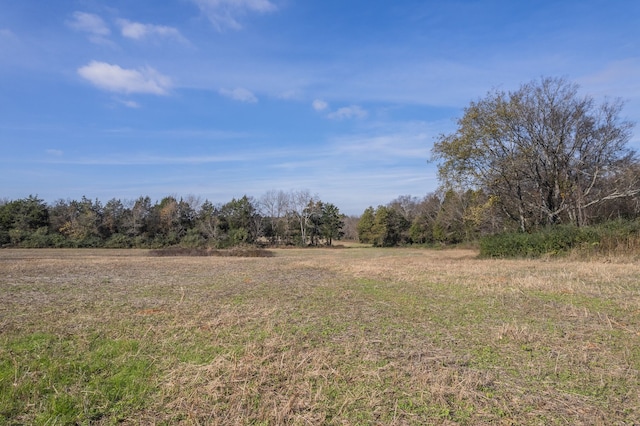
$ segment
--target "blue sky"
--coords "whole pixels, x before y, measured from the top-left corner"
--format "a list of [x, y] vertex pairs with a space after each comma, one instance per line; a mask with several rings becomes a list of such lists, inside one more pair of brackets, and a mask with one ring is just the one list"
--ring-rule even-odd
[[[636, 122], [640, 116], [640, 0], [496, 0], [492, 1], [272, 0], [0, 0], [0, 198], [16, 199], [35, 194], [49, 202], [62, 198], [134, 199], [143, 194], [157, 200], [167, 195], [197, 195], [219, 204], [246, 194], [258, 198], [269, 190], [307, 190], [349, 214], [360, 214], [369, 205], [385, 204], [400, 195], [422, 196], [437, 189], [436, 164], [428, 163], [431, 146], [438, 134], [451, 132], [464, 107], [494, 88], [510, 90], [541, 76], [564, 77], [581, 85], [581, 93], [600, 99], [619, 96], [626, 101], [624, 117]], [[630, 144], [639, 150], [638, 128]]]

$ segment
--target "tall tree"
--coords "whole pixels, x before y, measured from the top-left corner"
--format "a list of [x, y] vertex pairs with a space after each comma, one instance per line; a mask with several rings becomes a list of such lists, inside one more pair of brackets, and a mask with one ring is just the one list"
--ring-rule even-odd
[[435, 224], [442, 206], [442, 202], [440, 198], [436, 193], [426, 195], [421, 202], [417, 205], [415, 218], [413, 220], [409, 232], [412, 243], [422, 244], [435, 242], [435, 238], [434, 234]]
[[103, 209], [103, 217], [100, 229], [104, 238], [108, 238], [113, 235], [119, 233], [123, 230], [124, 224], [123, 222], [125, 218], [126, 210], [123, 203], [118, 199], [113, 198], [106, 203]]
[[233, 199], [221, 207], [220, 212], [220, 217], [222, 222], [221, 226], [225, 226], [232, 244], [245, 243], [254, 243], [258, 238], [260, 218], [253, 200], [245, 195], [239, 199]]
[[40, 228], [48, 227], [49, 223], [49, 214], [48, 209], [43, 200], [31, 195], [28, 198], [5, 202], [0, 207], [0, 245], [9, 243], [18, 244], [32, 233]]
[[151, 228], [152, 204], [149, 196], [141, 196], [133, 202], [126, 219], [127, 219], [126, 224], [127, 234], [132, 237], [136, 237], [141, 236]]
[[217, 242], [220, 238], [220, 221], [218, 209], [208, 200], [206, 200], [201, 206], [198, 213], [196, 221], [198, 231], [204, 236], [204, 238], [213, 242]]
[[357, 227], [358, 239], [361, 243], [368, 244], [373, 243], [373, 228], [375, 220], [375, 211], [373, 207], [369, 206], [363, 213], [358, 222]]
[[312, 196], [308, 190], [300, 190], [298, 191], [292, 191], [290, 198], [290, 206], [291, 212], [296, 219], [300, 230], [300, 240], [301, 245], [306, 245], [307, 241], [307, 231], [309, 224], [309, 220], [313, 210], [309, 209], [308, 206], [317, 200], [317, 197]]
[[[589, 210], [599, 204], [616, 198], [632, 196], [640, 192], [638, 185], [630, 186], [613, 178], [637, 161], [634, 153], [627, 146], [633, 124], [620, 118], [622, 103], [618, 101], [597, 103], [590, 96], [578, 96], [578, 86], [559, 78], [543, 78], [521, 86], [516, 92], [494, 91], [466, 108], [455, 133], [440, 136], [433, 148], [434, 159], [443, 160], [439, 166], [440, 177], [448, 187], [482, 189], [499, 203], [504, 214], [518, 222], [520, 229], [524, 231], [536, 226], [564, 222], [571, 222], [581, 225], [589, 221]], [[611, 186], [612, 181], [620, 184]]]
[[323, 215], [323, 203], [319, 200], [311, 200], [303, 212], [306, 217], [306, 232], [310, 239], [310, 244], [314, 246], [318, 246], [318, 241], [321, 236], [321, 231]]
[[344, 234], [342, 230], [344, 226], [344, 215], [340, 213], [338, 207], [330, 203], [322, 203], [321, 207], [320, 230], [320, 234], [325, 241], [326, 245], [331, 246], [334, 239], [340, 239]]
[[101, 235], [99, 229], [102, 221], [103, 209], [101, 204], [98, 199], [94, 202], [84, 196], [79, 201], [75, 200], [67, 201], [60, 200], [52, 210], [52, 224], [56, 226], [55, 230], [66, 237], [76, 246], [96, 246], [100, 244]]
[[265, 221], [264, 226], [264, 234], [270, 240], [271, 244], [281, 243], [288, 235], [288, 229], [287, 212], [289, 208], [291, 195], [281, 190], [268, 190], [260, 199], [260, 210]]
[[360, 217], [353, 215], [343, 216], [343, 223], [344, 225], [342, 230], [344, 239], [354, 241], [358, 240], [358, 225]]
[[371, 230], [371, 241], [374, 246], [383, 247], [391, 247], [408, 242], [404, 239], [405, 231], [409, 230], [410, 224], [401, 213], [394, 209], [386, 206], [379, 206], [375, 211], [375, 218]]
[[412, 222], [419, 212], [420, 200], [416, 197], [409, 195], [402, 195], [391, 201], [387, 206], [394, 209], [404, 216], [407, 221]]

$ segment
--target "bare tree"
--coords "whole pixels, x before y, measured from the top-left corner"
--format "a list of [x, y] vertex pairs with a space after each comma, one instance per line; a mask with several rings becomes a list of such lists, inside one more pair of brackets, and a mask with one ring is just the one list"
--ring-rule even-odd
[[517, 221], [523, 231], [535, 226], [563, 222], [571, 222], [580, 225], [588, 223], [590, 209], [599, 204], [616, 198], [632, 196], [640, 192], [639, 186], [611, 185], [624, 170], [637, 161], [634, 153], [627, 146], [633, 124], [620, 118], [622, 103], [618, 100], [597, 105], [591, 97], [578, 97], [578, 86], [558, 78], [544, 78], [521, 86], [519, 90], [507, 93], [500, 91], [491, 92], [484, 98], [467, 106], [455, 133], [440, 136], [433, 149], [434, 158], [443, 161], [439, 166], [440, 177], [448, 187], [481, 189], [498, 201], [505, 215]]
[[357, 227], [360, 217], [352, 215], [344, 217], [344, 226], [343, 230], [344, 234], [344, 239], [351, 241], [358, 241], [358, 232]]
[[409, 195], [401, 195], [395, 199], [390, 202], [387, 206], [396, 210], [404, 216], [409, 222], [413, 221], [418, 213], [419, 209], [420, 201], [417, 197]]
[[306, 246], [307, 236], [307, 229], [310, 217], [313, 212], [307, 208], [310, 204], [317, 200], [317, 196], [312, 196], [309, 191], [310, 190], [304, 190], [292, 191], [290, 197], [290, 207], [291, 211], [296, 218], [300, 228], [301, 238], [301, 244]]
[[259, 204], [260, 211], [265, 220], [265, 234], [270, 238], [272, 245], [283, 241], [288, 233], [288, 222], [286, 219], [287, 212], [289, 208], [291, 195], [281, 190], [270, 190], [261, 196]]

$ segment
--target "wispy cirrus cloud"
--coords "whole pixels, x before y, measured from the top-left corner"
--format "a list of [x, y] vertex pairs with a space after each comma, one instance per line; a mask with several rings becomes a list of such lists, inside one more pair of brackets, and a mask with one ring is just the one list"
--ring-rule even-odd
[[100, 16], [90, 13], [75, 11], [73, 14], [71, 19], [66, 22], [69, 27], [77, 31], [85, 33], [88, 35], [90, 41], [99, 44], [109, 44], [108, 36], [111, 34], [111, 30], [105, 22]]
[[329, 140], [330, 151], [340, 158], [348, 158], [352, 162], [359, 162], [363, 164], [376, 164], [382, 167], [389, 164], [396, 165], [402, 164], [413, 169], [416, 164], [408, 165], [417, 162], [422, 167], [428, 167], [427, 163], [430, 157], [430, 150], [435, 136], [441, 132], [440, 126], [434, 122], [414, 121], [405, 122], [380, 122], [361, 126], [359, 131], [334, 137]]
[[121, 104], [129, 108], [133, 108], [135, 109], [140, 108], [140, 104], [134, 101], [131, 100], [121, 99], [116, 100]]
[[48, 149], [45, 151], [49, 156], [58, 157], [62, 157], [63, 155], [63, 151], [58, 149]]
[[131, 94], [135, 93], [148, 94], [163, 95], [167, 94], [172, 85], [170, 78], [161, 74], [151, 67], [146, 67], [138, 69], [127, 69], [120, 66], [98, 61], [93, 61], [77, 70], [80, 76], [102, 90], [118, 93]]
[[245, 88], [225, 89], [224, 88], [219, 90], [219, 93], [224, 96], [237, 101], [248, 103], [257, 103], [258, 99], [252, 92]]
[[583, 76], [577, 80], [586, 89], [600, 95], [615, 96], [626, 98], [632, 96], [636, 97], [640, 96], [640, 83], [637, 77], [640, 70], [640, 58], [629, 58], [607, 63], [597, 71], [588, 75]]
[[357, 105], [353, 105], [349, 106], [340, 108], [335, 111], [328, 114], [327, 117], [331, 119], [338, 120], [357, 118], [366, 118], [368, 115], [367, 111], [361, 107]]
[[45, 163], [58, 164], [87, 165], [104, 166], [133, 166], [144, 165], [148, 166], [163, 165], [199, 165], [221, 163], [229, 163], [244, 162], [248, 160], [257, 160], [257, 154], [252, 155], [248, 153], [243, 154], [221, 155], [206, 155], [184, 156], [140, 154], [141, 155], [116, 155], [95, 157], [73, 158], [62, 158], [62, 150], [58, 156], [54, 153], [49, 153], [52, 157], [42, 161]]
[[10, 30], [5, 28], [0, 28], [0, 37], [7, 38], [15, 38], [15, 34]]
[[270, 0], [192, 0], [220, 32], [228, 28], [238, 30], [243, 27], [238, 19], [249, 13], [266, 13], [275, 11], [277, 8]]
[[173, 27], [135, 22], [124, 19], [118, 19], [116, 23], [120, 26], [122, 36], [136, 40], [141, 40], [147, 38], [156, 37], [171, 38], [183, 42], [187, 42], [186, 38], [181, 34], [179, 30]]

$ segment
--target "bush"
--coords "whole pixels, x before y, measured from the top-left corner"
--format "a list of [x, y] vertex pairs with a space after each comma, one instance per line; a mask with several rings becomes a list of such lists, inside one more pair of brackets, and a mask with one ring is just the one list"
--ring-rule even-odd
[[185, 247], [192, 248], [201, 247], [206, 245], [206, 241], [204, 237], [199, 233], [197, 229], [189, 229], [184, 237], [180, 241], [180, 246]]
[[131, 248], [133, 243], [129, 237], [123, 234], [116, 233], [111, 236], [104, 244], [104, 248]]
[[20, 245], [21, 247], [30, 248], [41, 248], [52, 247], [52, 242], [51, 235], [49, 235], [47, 227], [41, 227], [26, 237], [24, 241]]
[[561, 255], [585, 246], [590, 247], [599, 244], [601, 236], [594, 228], [581, 228], [569, 225], [558, 225], [533, 233], [510, 232], [483, 237], [480, 241], [480, 257], [539, 257], [545, 255]]
[[594, 228], [599, 236], [599, 243], [591, 247], [590, 252], [603, 255], [621, 255], [636, 254], [640, 253], [640, 220], [633, 221], [625, 220], [614, 220], [599, 225]]
[[93, 235], [89, 235], [79, 240], [73, 240], [77, 248], [99, 248], [103, 246], [103, 240], [98, 236]]

